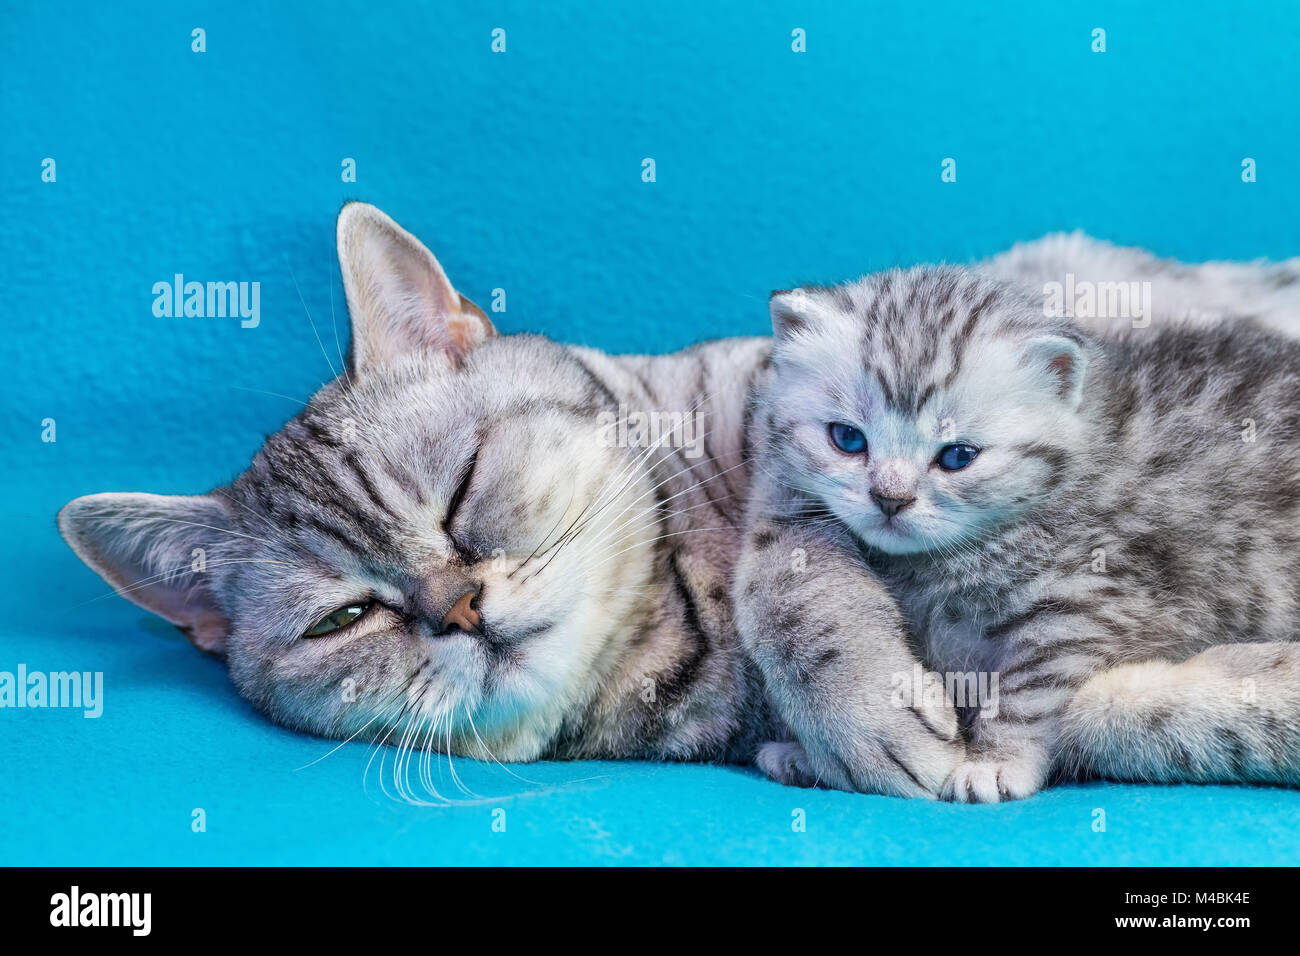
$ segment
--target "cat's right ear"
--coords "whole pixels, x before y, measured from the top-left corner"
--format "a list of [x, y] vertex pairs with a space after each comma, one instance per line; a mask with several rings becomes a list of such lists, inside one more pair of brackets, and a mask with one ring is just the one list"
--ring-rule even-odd
[[809, 297], [803, 289], [772, 291], [769, 301], [769, 309], [771, 316], [774, 336], [779, 341], [787, 340], [799, 333], [808, 330], [811, 325], [809, 310]]
[[353, 330], [347, 366], [354, 377], [395, 362], [402, 357], [421, 351], [442, 351], [458, 364], [473, 348], [496, 333], [484, 312], [454, 289], [436, 259], [422, 243], [376, 207], [365, 203], [351, 202], [344, 205], [337, 222], [338, 256]]
[[118, 594], [175, 624], [199, 648], [212, 654], [224, 655], [229, 625], [210, 592], [206, 557], [214, 537], [227, 533], [228, 514], [223, 502], [211, 495], [181, 496], [123, 493], [105, 493], [76, 498], [61, 509], [58, 516], [59, 531], [78, 557], [112, 586]]

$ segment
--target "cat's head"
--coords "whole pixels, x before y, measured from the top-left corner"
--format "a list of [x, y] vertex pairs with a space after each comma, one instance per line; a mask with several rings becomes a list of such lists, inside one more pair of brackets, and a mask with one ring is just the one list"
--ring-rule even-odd
[[617, 513], [646, 490], [648, 478], [629, 466], [629, 453], [599, 440], [598, 416], [611, 399], [567, 349], [537, 336], [498, 336], [483, 312], [454, 290], [434, 257], [415, 238], [374, 207], [352, 202], [338, 217], [338, 251], [353, 331], [346, 374], [321, 389], [302, 412], [269, 439], [248, 468], [229, 485], [203, 495], [98, 494], [75, 499], [59, 512], [59, 529], [78, 555], [123, 595], [181, 627], [200, 648], [225, 657], [237, 687], [255, 706], [283, 724], [327, 735], [428, 733], [435, 749], [522, 758], [534, 757], [569, 711], [586, 703], [625, 603], [647, 582], [649, 549], [635, 547], [642, 529], [625, 515], [621, 535], [589, 519], [598, 511]]
[[890, 271], [837, 287], [810, 287], [774, 293], [770, 302], [775, 334], [774, 371], [767, 407], [773, 411], [772, 450], [787, 481], [823, 504], [870, 545], [891, 555], [949, 551], [1036, 506], [1063, 478], [1084, 434], [1081, 406], [1091, 350], [1087, 340], [1065, 320], [1046, 318], [1040, 305], [1013, 290], [968, 271], [945, 267]]

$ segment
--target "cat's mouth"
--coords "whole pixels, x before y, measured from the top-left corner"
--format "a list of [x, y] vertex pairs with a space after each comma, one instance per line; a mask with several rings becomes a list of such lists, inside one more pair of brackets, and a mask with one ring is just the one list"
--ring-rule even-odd
[[496, 625], [484, 620], [480, 624], [479, 634], [484, 643], [495, 649], [506, 651], [517, 648], [536, 636], [554, 627], [555, 621], [545, 621], [516, 625]]
[[525, 649], [531, 641], [550, 630], [554, 625], [555, 621], [541, 621], [527, 624], [505, 625], [492, 625], [485, 621], [475, 636], [486, 651], [487, 665], [483, 680], [484, 691], [501, 680], [505, 673], [526, 666]]

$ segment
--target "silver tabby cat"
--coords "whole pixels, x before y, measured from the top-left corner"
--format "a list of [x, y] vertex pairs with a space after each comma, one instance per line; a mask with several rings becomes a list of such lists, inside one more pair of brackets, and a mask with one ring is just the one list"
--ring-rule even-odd
[[[334, 737], [386, 741], [401, 748], [515, 760], [588, 757], [755, 761], [777, 778], [911, 794], [933, 794], [964, 750], [951, 703], [933, 694], [904, 707], [880, 706], [889, 678], [918, 660], [896, 603], [857, 556], [847, 562], [857, 594], [837, 586], [826, 545], [831, 518], [780, 526], [773, 535], [809, 533], [808, 574], [783, 598], [779, 578], [765, 598], [774, 605], [756, 628], [753, 601], [741, 601], [752, 658], [743, 647], [731, 597], [751, 484], [759, 503], [779, 457], [750, 476], [768, 418], [757, 401], [772, 349], [769, 339], [726, 339], [665, 356], [612, 356], [530, 335], [498, 336], [482, 312], [455, 291], [435, 259], [417, 240], [373, 207], [353, 203], [338, 218], [339, 256], [353, 329], [345, 374], [322, 388], [231, 483], [202, 495], [98, 494], [76, 499], [60, 511], [59, 528], [80, 557], [126, 597], [176, 623], [198, 647], [225, 658], [237, 689], [262, 712], [286, 726]], [[802, 637], [818, 613], [843, 624], [843, 643], [819, 656], [872, 664], [831, 697], [794, 692], [760, 645], [773, 622], [789, 628], [794, 673], [801, 674]], [[1041, 281], [1034, 271], [1116, 257], [1135, 272], [1167, 270], [1140, 255], [1078, 239], [1053, 239], [1014, 250], [983, 268], [1023, 282]], [[698, 442], [610, 440], [610, 417], [657, 409], [699, 416]], [[1202, 284], [1233, 301], [1274, 281], [1272, 270], [1204, 265], [1175, 276], [1174, 286], [1200, 301]], [[1213, 686], [1219, 670], [1175, 664], [1170, 687]], [[795, 740], [844, 762], [852, 774], [823, 773]], [[1093, 763], [1094, 772], [1162, 776], [1160, 767]], [[1192, 718], [1176, 693], [1166, 715], [1171, 731]], [[1270, 779], [1250, 749], [1241, 779]], [[1273, 670], [1259, 680], [1262, 701], [1281, 680], [1295, 677]], [[809, 608], [807, 586], [826, 588], [826, 603]], [[825, 667], [805, 674], [812, 688], [827, 688]], [[746, 558], [750, 583], [760, 562]]]
[[[743, 508], [742, 426], [748, 382], [766, 360], [767, 339], [736, 339], [661, 357], [610, 356], [528, 335], [497, 336], [484, 313], [454, 290], [434, 257], [415, 238], [374, 207], [352, 202], [338, 217], [338, 251], [353, 331], [346, 373], [320, 390], [229, 485], [196, 497], [101, 493], [71, 501], [59, 514], [60, 530], [79, 556], [125, 596], [180, 626], [200, 648], [224, 656], [235, 685], [253, 705], [279, 723], [323, 735], [387, 741], [402, 748], [519, 761], [550, 757], [639, 757], [742, 761], [772, 734], [756, 676], [743, 657], [734, 630], [728, 587]], [[620, 410], [689, 410], [698, 415], [702, 455], [681, 441], [618, 442], [607, 421]]]
[[[738, 624], [794, 737], [762, 748], [758, 763], [785, 782], [983, 802], [1020, 798], [1038, 791], [1051, 777], [1103, 776], [1127, 780], [1300, 782], [1300, 634], [1300, 344], [1264, 326], [1295, 327], [1300, 265], [1182, 267], [1072, 236], [1019, 249], [976, 270], [921, 268], [881, 273], [847, 285], [775, 293], [770, 303], [776, 337], [770, 379], [759, 387], [754, 445], [759, 465], [748, 516], [749, 534], [735, 583]], [[1044, 284], [1076, 269], [1071, 283], [1120, 278], [1150, 281], [1153, 308], [1144, 315], [1092, 321], [1046, 308]], [[947, 694], [947, 711], [917, 705]]]

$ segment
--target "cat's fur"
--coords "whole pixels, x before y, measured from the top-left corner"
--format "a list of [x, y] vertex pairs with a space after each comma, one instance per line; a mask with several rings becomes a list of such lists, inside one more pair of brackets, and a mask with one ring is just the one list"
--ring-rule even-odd
[[[457, 293], [422, 244], [373, 207], [349, 203], [339, 218], [339, 253], [353, 329], [347, 372], [317, 393], [230, 484], [198, 497], [103, 493], [74, 500], [59, 513], [59, 528], [79, 555], [126, 597], [179, 625], [201, 649], [223, 656], [241, 693], [272, 719], [305, 731], [486, 758], [633, 757], [757, 762], [777, 778], [917, 795], [935, 792], [966, 751], [951, 705], [930, 695], [906, 708], [880, 706], [895, 674], [915, 661], [897, 605], [847, 544], [814, 522], [762, 523], [748, 542], [774, 556], [770, 596], [780, 595], [785, 569], [812, 568], [762, 622], [800, 636], [818, 621], [840, 628], [841, 643], [819, 649], [788, 639], [767, 659], [747, 600], [751, 658], [740, 645], [728, 586], [742, 543], [743, 508], [769, 419], [748, 396], [767, 371], [768, 339], [726, 339], [665, 356], [611, 356], [529, 335], [497, 336], [483, 313]], [[1165, 779], [1170, 764], [1148, 733], [1154, 719], [1191, 748], [1236, 713], [1219, 683], [1261, 669], [1243, 653], [1224, 660], [1212, 649], [1192, 663], [1164, 666], [1156, 694], [1132, 694], [1129, 684], [1149, 685], [1148, 670], [1113, 669], [1075, 698], [1080, 731], [1109, 727], [1108, 745], [1127, 729], [1138, 743], [1128, 748], [1092, 747], [1094, 771]], [[609, 415], [628, 410], [700, 413], [703, 455], [686, 454], [673, 443], [614, 448], [600, 438]], [[1065, 247], [1071, 263], [1108, 260], [1111, 248], [1075, 237], [1022, 246], [985, 265], [1028, 287], [1053, 277]], [[342, 633], [307, 639], [303, 630], [328, 611], [367, 598], [377, 607]], [[467, 591], [478, 591], [479, 634], [454, 630], [450, 610]], [[1275, 700], [1298, 676], [1274, 665], [1259, 678], [1260, 700]], [[1115, 254], [1131, 267], [1169, 273], [1184, 268], [1121, 249]], [[1221, 710], [1176, 706], [1185, 686], [1223, 703]], [[828, 766], [811, 765], [797, 737], [822, 754]], [[869, 643], [857, 632], [890, 635], [891, 641]], [[835, 661], [846, 680], [829, 684]], [[443, 522], [459, 496], [451, 529]], [[846, 548], [838, 566], [830, 547]]]
[[[1294, 322], [1299, 265], [1187, 267], [1070, 236], [1015, 250], [978, 270], [923, 268], [882, 273], [847, 285], [774, 293], [771, 308], [776, 335], [772, 372], [756, 396], [756, 477], [735, 591], [740, 631], [797, 740], [765, 747], [758, 762], [780, 780], [985, 802], [1027, 796], [1046, 784], [1050, 772], [1144, 780], [1300, 782], [1300, 643], [1300, 495], [1300, 345], [1251, 320], [1251, 313], [1280, 328]], [[1046, 317], [1041, 284], [1064, 268], [1107, 279], [1157, 277], [1169, 294], [1152, 296], [1159, 312], [1147, 328]], [[881, 672], [906, 675], [916, 662], [942, 674], [998, 674], [997, 712], [963, 711], [964, 725], [915, 719], [882, 684]], [[947, 473], [934, 464], [940, 446], [965, 440], [982, 450], [967, 468]], [[845, 422], [866, 434], [867, 453], [846, 455], [827, 438], [831, 422]], [[889, 518], [870, 493], [911, 503]]]
[[[769, 342], [759, 338], [707, 343], [670, 356], [611, 356], [529, 335], [497, 336], [483, 313], [454, 291], [432, 254], [374, 207], [353, 202], [339, 216], [337, 245], [354, 332], [345, 375], [323, 387], [230, 484], [203, 496], [97, 494], [71, 501], [59, 514], [59, 529], [78, 554], [125, 596], [179, 625], [199, 647], [224, 656], [236, 686], [258, 709], [287, 726], [330, 736], [384, 739], [404, 747], [514, 760], [560, 757], [744, 760], [780, 726], [767, 720], [758, 680], [741, 654], [732, 621], [727, 579], [737, 552], [747, 478], [742, 456], [742, 419], [749, 380], [764, 364]], [[678, 441], [617, 448], [601, 420], [622, 408], [698, 413], [705, 454], [688, 457]], [[303, 631], [333, 608], [373, 600], [375, 608], [345, 631], [308, 639]], [[459, 597], [473, 590], [482, 633], [443, 624]], [[443, 526], [457, 489], [473, 469], [450, 530]]]

